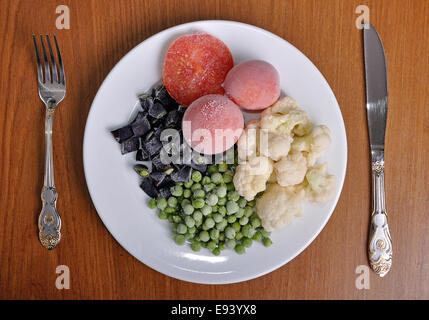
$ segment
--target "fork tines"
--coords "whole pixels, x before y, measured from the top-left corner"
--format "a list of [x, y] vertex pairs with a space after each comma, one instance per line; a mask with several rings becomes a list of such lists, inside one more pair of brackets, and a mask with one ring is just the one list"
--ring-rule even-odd
[[37, 65], [38, 81], [43, 84], [56, 83], [65, 85], [65, 78], [63, 65], [61, 56], [56, 37], [57, 36], [53, 35], [56, 48], [57, 58], [57, 62], [56, 62], [50, 41], [49, 35], [45, 35], [47, 44], [49, 51], [49, 56], [47, 53], [46, 49], [43, 35], [40, 34], [40, 40], [42, 49], [43, 57], [43, 64], [40, 58], [36, 36], [32, 34], [35, 50]]

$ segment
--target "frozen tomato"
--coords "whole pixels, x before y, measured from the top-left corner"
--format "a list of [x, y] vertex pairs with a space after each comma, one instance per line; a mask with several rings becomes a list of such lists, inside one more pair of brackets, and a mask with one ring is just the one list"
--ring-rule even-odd
[[222, 41], [211, 35], [203, 33], [195, 33], [179, 36], [170, 46], [166, 54], [163, 69], [163, 82], [169, 94], [180, 104], [187, 106], [200, 97], [209, 94], [223, 94], [224, 92], [222, 85], [228, 72], [233, 66], [233, 58], [228, 48]]

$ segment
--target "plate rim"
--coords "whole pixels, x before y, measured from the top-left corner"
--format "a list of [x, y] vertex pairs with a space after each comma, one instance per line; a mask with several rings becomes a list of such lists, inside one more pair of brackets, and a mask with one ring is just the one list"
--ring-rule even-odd
[[[348, 154], [348, 145], [347, 134], [344, 120], [339, 103], [331, 87], [322, 73], [312, 61], [301, 51], [285, 39], [267, 30], [257, 26], [241, 22], [230, 20], [197, 20], [172, 26], [149, 36], [131, 49], [119, 59], [109, 72], [100, 85], [90, 107], [85, 124], [82, 148], [82, 155], [85, 181], [93, 206], [108, 232], [123, 249], [141, 263], [155, 271], [176, 279], [192, 283], [217, 285], [237, 283], [252, 280], [258, 278], [274, 271], [284, 266], [294, 259], [312, 244], [326, 226], [337, 206], [342, 193], [347, 172]], [[208, 281], [202, 280], [190, 280], [177, 274], [165, 270], [161, 271], [150, 263], [143, 262], [126, 248], [120, 241], [118, 236], [111, 231], [100, 213], [94, 201], [90, 186], [88, 182], [88, 170], [85, 164], [86, 162], [86, 146], [88, 139], [88, 123], [94, 111], [93, 107], [98, 99], [101, 90], [117, 68], [119, 68], [126, 58], [130, 54], [147, 41], [162, 34], [189, 26], [206, 23], [213, 24], [232, 24], [263, 33], [267, 36], [274, 38], [283, 42], [300, 55], [304, 57], [321, 77], [326, 86], [330, 89], [330, 93], [338, 109], [341, 120], [340, 126], [344, 134], [344, 138], [345, 142], [344, 147], [345, 164], [342, 173], [342, 178], [338, 185], [339, 192], [334, 199], [335, 204], [318, 229], [308, 241], [293, 255], [289, 258], [282, 261], [265, 270], [249, 276], [237, 276], [234, 281], [229, 280], [225, 281], [212, 279]]]

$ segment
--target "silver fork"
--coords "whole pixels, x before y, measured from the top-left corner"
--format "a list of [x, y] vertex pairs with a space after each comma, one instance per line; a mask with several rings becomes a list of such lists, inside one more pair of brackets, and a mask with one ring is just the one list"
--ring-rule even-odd
[[57, 193], [54, 182], [53, 152], [52, 141], [52, 132], [55, 108], [64, 99], [66, 91], [66, 83], [63, 65], [56, 37], [54, 35], [57, 57], [57, 65], [48, 35], [46, 35], [46, 40], [49, 53], [46, 49], [43, 36], [40, 34], [40, 39], [43, 56], [43, 65], [40, 58], [37, 41], [35, 35], [33, 34], [37, 65], [38, 85], [39, 96], [46, 106], [45, 129], [46, 152], [45, 157], [45, 162], [44, 185], [41, 192], [42, 204], [42, 209], [38, 220], [39, 234], [39, 238], [42, 245], [49, 250], [55, 248], [61, 240], [61, 219], [56, 208]]

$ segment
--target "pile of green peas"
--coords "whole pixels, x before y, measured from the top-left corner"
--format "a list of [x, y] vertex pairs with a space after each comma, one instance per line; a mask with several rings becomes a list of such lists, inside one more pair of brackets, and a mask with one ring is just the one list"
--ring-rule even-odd
[[261, 221], [255, 211], [255, 200], [248, 201], [239, 195], [235, 190], [233, 182], [234, 166], [224, 162], [209, 166], [205, 174], [195, 170], [193, 171], [189, 182], [180, 182], [171, 188], [172, 195], [167, 199], [162, 197], [150, 200], [149, 207], [153, 209], [157, 208], [159, 219], [168, 219], [173, 225], [174, 240], [179, 246], [188, 242], [193, 251], [200, 251], [201, 247], [209, 249], [215, 255], [219, 255], [221, 251], [227, 248], [232, 249], [239, 254], [245, 253], [246, 248], [252, 247], [253, 241], [260, 241], [266, 248], [273, 243], [269, 237], [271, 234], [262, 228]]

